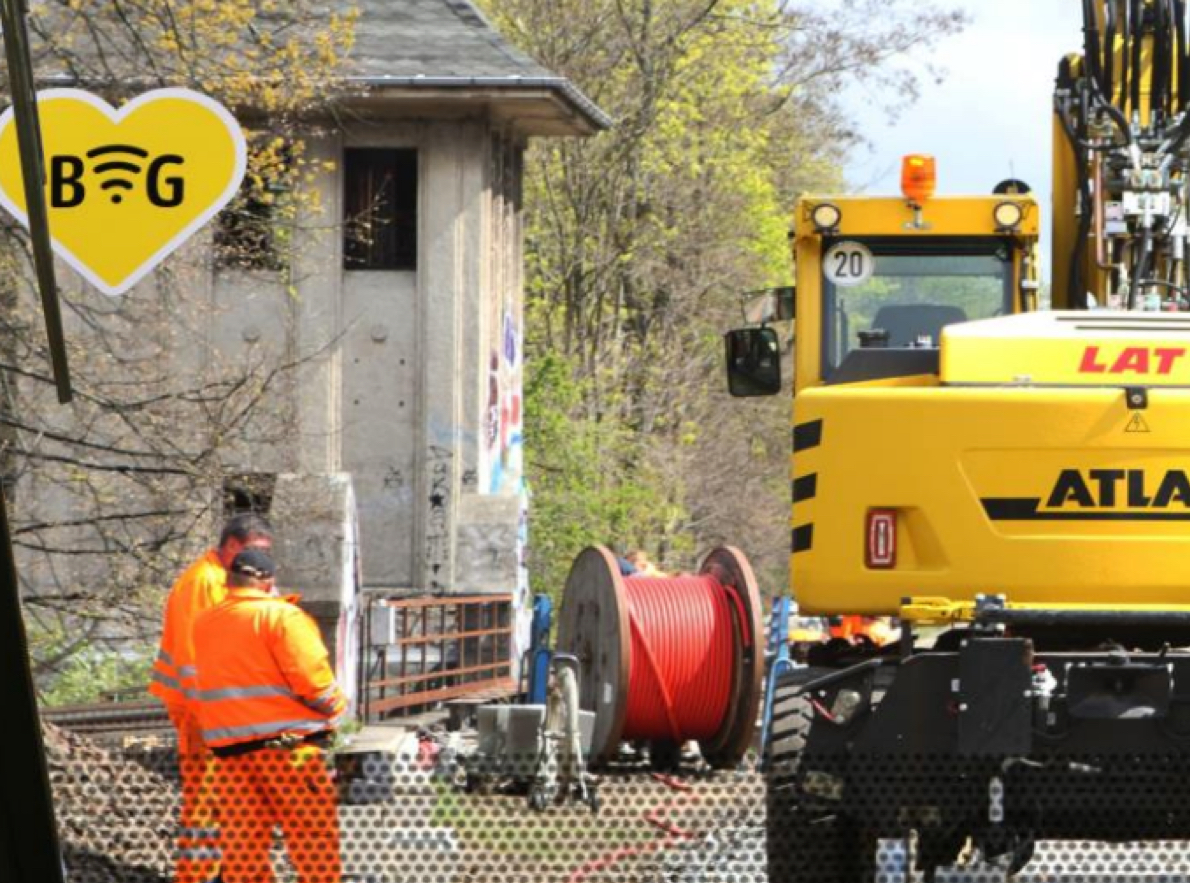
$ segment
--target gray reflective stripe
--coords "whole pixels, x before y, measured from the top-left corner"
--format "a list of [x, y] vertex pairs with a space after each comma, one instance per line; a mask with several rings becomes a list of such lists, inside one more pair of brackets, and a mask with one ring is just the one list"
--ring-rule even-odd
[[183, 827], [179, 829], [177, 836], [180, 840], [182, 838], [199, 839], [218, 839], [220, 830], [216, 827]]
[[222, 858], [222, 851], [217, 847], [199, 847], [195, 848], [184, 848], [177, 850], [177, 857], [181, 859], [214, 861], [220, 861]]
[[186, 677], [196, 677], [198, 672], [196, 666], [183, 666], [177, 669], [179, 677], [185, 678]]
[[169, 654], [163, 650], [159, 650], [157, 657], [157, 661], [164, 663], [171, 668], [175, 668], [175, 662]]
[[328, 715], [333, 714], [336, 710], [335, 703], [331, 702], [332, 703], [309, 703], [309, 707], [318, 712]]
[[178, 680], [168, 676], [160, 672], [154, 672], [152, 680], [176, 691], [184, 692], [182, 687]]
[[337, 686], [332, 686], [331, 688], [313, 699], [300, 699], [304, 704], [313, 709], [322, 713], [331, 714], [335, 711], [337, 703]]
[[203, 730], [203, 738], [209, 745], [222, 740], [272, 736], [294, 731], [317, 731], [325, 729], [327, 722], [323, 720], [291, 720], [216, 729]]
[[294, 698], [294, 694], [288, 687], [279, 685], [259, 685], [247, 687], [231, 687], [212, 690], [195, 690], [195, 698], [206, 703], [228, 699], [242, 699], [272, 697], [278, 696]]
[[334, 699], [338, 691], [338, 687], [337, 682], [332, 682], [332, 684], [318, 695], [314, 697], [313, 701], [318, 702], [324, 702], [330, 699]]

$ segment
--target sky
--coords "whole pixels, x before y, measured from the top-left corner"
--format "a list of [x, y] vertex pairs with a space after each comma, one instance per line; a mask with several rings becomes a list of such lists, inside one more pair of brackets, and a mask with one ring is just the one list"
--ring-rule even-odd
[[989, 194], [996, 183], [1010, 176], [1024, 180], [1032, 187], [1042, 207], [1045, 238], [1042, 249], [1043, 275], [1048, 276], [1048, 222], [1050, 218], [1051, 112], [1053, 80], [1060, 57], [1080, 49], [1082, 38], [1081, 3], [1076, 0], [938, 0], [938, 5], [965, 9], [973, 19], [963, 32], [939, 41], [924, 60], [942, 69], [942, 82], [922, 81], [920, 98], [890, 123], [886, 112], [879, 105], [879, 96], [854, 88], [845, 102], [871, 144], [869, 149], [858, 148], [845, 169], [853, 191], [877, 195], [898, 193], [901, 156], [914, 152], [936, 156], [939, 194]]

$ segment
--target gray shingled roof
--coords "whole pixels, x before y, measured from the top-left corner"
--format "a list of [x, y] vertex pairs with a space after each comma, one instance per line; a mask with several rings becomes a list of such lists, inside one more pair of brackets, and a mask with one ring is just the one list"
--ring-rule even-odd
[[359, 0], [360, 15], [351, 61], [360, 75], [368, 77], [390, 76], [395, 77], [427, 76], [432, 77], [521, 77], [546, 78], [556, 76], [503, 39], [468, 0]]
[[354, 47], [349, 62], [352, 77], [376, 86], [419, 86], [448, 87], [453, 85], [496, 89], [534, 87], [555, 90], [598, 129], [609, 125], [609, 119], [567, 79], [556, 75], [507, 42], [468, 0], [358, 0], [359, 14]]

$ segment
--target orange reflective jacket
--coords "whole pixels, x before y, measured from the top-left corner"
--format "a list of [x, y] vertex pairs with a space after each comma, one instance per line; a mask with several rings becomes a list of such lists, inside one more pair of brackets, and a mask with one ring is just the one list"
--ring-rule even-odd
[[177, 715], [186, 706], [189, 695], [195, 688], [193, 628], [198, 615], [214, 607], [226, 597], [227, 574], [215, 549], [211, 549], [191, 565], [175, 582], [166, 603], [161, 640], [149, 691], [161, 699]]
[[204, 742], [212, 748], [274, 738], [287, 734], [306, 734], [333, 729], [342, 717], [348, 704], [337, 684], [316, 622], [291, 602], [254, 588], [233, 588], [223, 603], [200, 615], [194, 628], [194, 644], [198, 670], [197, 689], [194, 695]]
[[894, 629], [887, 617], [868, 617], [857, 615], [846, 615], [841, 617], [829, 627], [831, 636], [851, 641], [859, 637], [865, 637], [877, 646], [884, 646], [901, 637], [898, 629]]

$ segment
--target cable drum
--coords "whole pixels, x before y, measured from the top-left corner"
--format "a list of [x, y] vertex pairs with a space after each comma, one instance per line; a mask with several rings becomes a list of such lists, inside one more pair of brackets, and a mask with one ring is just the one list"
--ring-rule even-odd
[[671, 578], [621, 577], [615, 556], [605, 547], [589, 547], [576, 558], [567, 581], [559, 618], [558, 651], [577, 656], [581, 664], [580, 707], [596, 713], [591, 757], [597, 762], [613, 759], [622, 741], [641, 740], [672, 747], [696, 739], [705, 759], [715, 767], [737, 765], [751, 744], [759, 705], [763, 664], [763, 639], [759, 593], [749, 564], [741, 552], [724, 546], [709, 553], [698, 574]]

